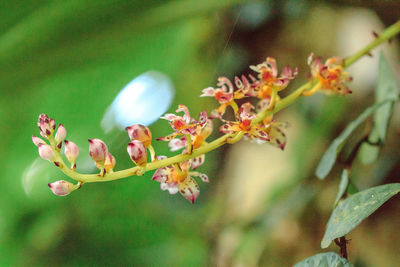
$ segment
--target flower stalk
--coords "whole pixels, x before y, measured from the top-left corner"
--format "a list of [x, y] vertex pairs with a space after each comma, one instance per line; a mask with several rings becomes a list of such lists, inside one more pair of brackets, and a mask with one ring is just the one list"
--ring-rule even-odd
[[[131, 150], [127, 151], [138, 166], [118, 171], [112, 171], [115, 161], [111, 165], [111, 171], [104, 171], [104, 159], [108, 154], [107, 148], [101, 140], [97, 139], [88, 140], [92, 144], [91, 152], [92, 158], [97, 164], [100, 169], [100, 174], [82, 174], [75, 171], [75, 155], [72, 160], [68, 159], [72, 165], [69, 169], [60, 154], [61, 143], [65, 138], [66, 133], [62, 124], [56, 140], [52, 135], [55, 128], [54, 120], [47, 118], [40, 118], [38, 125], [41, 131], [41, 135], [47, 139], [53, 152], [52, 158], [47, 159], [53, 162], [64, 174], [79, 182], [79, 188], [83, 183], [106, 182], [125, 178], [135, 175], [143, 175], [145, 172], [171, 166], [181, 175], [183, 174], [179, 164], [187, 162], [187, 166], [191, 165], [193, 169], [197, 168], [196, 160], [203, 162], [205, 154], [227, 143], [232, 144], [258, 131], [263, 133], [265, 139], [269, 139], [273, 131], [278, 132], [285, 137], [280, 128], [274, 126], [272, 115], [291, 105], [302, 96], [309, 96], [318, 91], [324, 85], [317, 79], [313, 79], [304, 84], [283, 99], [279, 99], [278, 91], [284, 89], [297, 74], [297, 68], [293, 72], [289, 67], [285, 67], [280, 77], [278, 75], [275, 61], [269, 57], [266, 63], [251, 67], [259, 73], [260, 81], [250, 75], [250, 83], [246, 77], [236, 78], [235, 83], [238, 90], [233, 92], [233, 84], [225, 78], [219, 80], [219, 88], [205, 88], [202, 96], [214, 96], [221, 104], [214, 114], [223, 120], [222, 117], [227, 105], [231, 106], [240, 123], [235, 125], [241, 129], [234, 132], [230, 132], [210, 142], [205, 141], [212, 131], [212, 124], [206, 112], [200, 113], [198, 121], [190, 117], [187, 107], [181, 105], [177, 111], [185, 113], [183, 117], [172, 114], [166, 114], [163, 118], [169, 121], [171, 126], [176, 132], [159, 140], [171, 142], [175, 140], [175, 144], [185, 144], [186, 152], [169, 158], [157, 157], [154, 149], [151, 145], [151, 133], [146, 126], [136, 125], [127, 128], [131, 141]], [[345, 59], [341, 67], [346, 68], [370, 52], [374, 48], [398, 34], [400, 30], [400, 21], [389, 27], [372, 42], [353, 55]], [[240, 109], [232, 99], [239, 99], [248, 96], [259, 97], [263, 103], [269, 104], [254, 114], [249, 110], [243, 110], [243, 105]], [[33, 136], [33, 142], [41, 147], [45, 141]], [[150, 152], [151, 162], [146, 162], [146, 149]], [[283, 149], [284, 145], [279, 140], [274, 140]], [[328, 71], [324, 64], [319, 71]], [[327, 79], [338, 79], [327, 75]], [[256, 87], [261, 91], [252, 91]], [[256, 82], [263, 82], [255, 87]], [[179, 139], [174, 139], [178, 136], [183, 136]], [[172, 183], [168, 179], [165, 183]], [[190, 201], [194, 202], [196, 196]]]

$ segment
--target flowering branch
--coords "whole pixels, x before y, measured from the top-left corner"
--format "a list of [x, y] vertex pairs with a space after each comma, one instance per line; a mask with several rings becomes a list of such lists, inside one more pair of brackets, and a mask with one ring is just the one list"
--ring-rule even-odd
[[[136, 175], [140, 176], [151, 170], [156, 170], [152, 179], [161, 183], [161, 189], [167, 190], [172, 194], [179, 192], [187, 199], [193, 203], [199, 194], [199, 188], [192, 176], [196, 176], [205, 182], [209, 181], [208, 177], [202, 173], [189, 171], [203, 165], [205, 154], [227, 143], [232, 144], [237, 142], [244, 137], [257, 142], [267, 142], [283, 150], [286, 144], [286, 137], [283, 131], [287, 124], [273, 120], [274, 114], [289, 106], [302, 96], [310, 96], [320, 90], [332, 93], [345, 95], [351, 93], [346, 84], [352, 79], [344, 69], [358, 60], [364, 55], [369, 54], [370, 50], [393, 37], [400, 32], [400, 21], [388, 28], [372, 42], [351, 57], [344, 59], [337, 57], [330, 58], [323, 63], [321, 58], [314, 59], [312, 53], [307, 62], [311, 69], [312, 79], [284, 98], [280, 100], [279, 92], [287, 87], [292, 79], [298, 75], [297, 67], [293, 70], [285, 66], [279, 76], [275, 59], [268, 57], [264, 63], [249, 67], [258, 74], [256, 78], [252, 75], [235, 77], [234, 84], [228, 79], [224, 77], [218, 78], [217, 88], [210, 87], [203, 90], [202, 97], [213, 97], [219, 102], [220, 106], [211, 112], [209, 117], [205, 111], [200, 113], [198, 121], [191, 117], [186, 106], [180, 105], [177, 112], [183, 112], [183, 116], [172, 114], [166, 114], [160, 118], [168, 120], [174, 133], [156, 140], [168, 141], [172, 151], [183, 149], [183, 153], [172, 157], [157, 156], [151, 144], [152, 138], [150, 130], [142, 125], [133, 125], [126, 128], [131, 141], [127, 147], [127, 151], [136, 166], [125, 170], [113, 171], [116, 161], [114, 157], [109, 153], [106, 144], [99, 139], [89, 139], [89, 153], [99, 170], [99, 174], [83, 174], [76, 172], [76, 165], [75, 160], [79, 154], [79, 149], [72, 141], [64, 140], [67, 132], [61, 123], [53, 137], [56, 126], [55, 121], [44, 114], [39, 115], [38, 124], [41, 136], [48, 140], [48, 144], [40, 138], [32, 136], [33, 143], [38, 147], [40, 157], [54, 163], [64, 174], [78, 182], [76, 185], [62, 180], [48, 185], [55, 195], [66, 195], [79, 188], [85, 183], [112, 181]], [[224, 135], [208, 143], [205, 141], [213, 130], [212, 119], [220, 119], [224, 124], [219, 128]], [[245, 98], [260, 99], [255, 107], [249, 102], [244, 103], [239, 108], [235, 100]], [[229, 106], [235, 115], [235, 121], [227, 121], [223, 117]], [[64, 153], [71, 167], [65, 163], [60, 153], [64, 141]], [[147, 161], [147, 150], [149, 150], [151, 162]]]

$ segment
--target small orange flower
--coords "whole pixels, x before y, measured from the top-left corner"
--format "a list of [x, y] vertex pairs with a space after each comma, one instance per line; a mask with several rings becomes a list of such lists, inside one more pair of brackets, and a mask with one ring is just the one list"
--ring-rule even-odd
[[260, 64], [253, 66], [249, 66], [252, 70], [258, 73], [258, 80], [251, 76], [252, 80], [252, 90], [247, 91], [247, 95], [256, 97], [260, 99], [266, 99], [270, 98], [274, 90], [278, 92], [284, 89], [288, 86], [289, 82], [296, 77], [298, 72], [297, 67], [292, 71], [288, 65], [284, 67], [280, 76], [278, 76], [277, 64], [275, 58], [267, 57], [265, 61]]
[[220, 107], [210, 113], [213, 118], [222, 117], [225, 112], [227, 107], [233, 103], [235, 99], [240, 99], [245, 97], [245, 91], [240, 88], [238, 90], [234, 90], [234, 87], [232, 83], [228, 78], [224, 77], [219, 77], [218, 79], [217, 88], [209, 87], [202, 90], [203, 94], [200, 95], [200, 97], [204, 97], [208, 96], [213, 97], [220, 103]]
[[171, 127], [175, 132], [167, 136], [158, 138], [157, 140], [165, 141], [169, 141], [173, 140], [176, 136], [181, 135], [187, 135], [195, 133], [198, 129], [199, 126], [204, 127], [207, 123], [208, 120], [206, 111], [199, 113], [199, 122], [190, 117], [189, 111], [187, 107], [183, 105], [179, 105], [176, 112], [184, 112], [184, 117], [169, 113], [160, 118], [168, 120]]
[[248, 102], [241, 106], [239, 110], [238, 115], [237, 121], [224, 121], [227, 123], [220, 127], [220, 131], [227, 134], [242, 132], [245, 132], [245, 136], [246, 136], [250, 139], [258, 139], [264, 141], [269, 141], [269, 137], [265, 130], [263, 125], [257, 124], [252, 125], [252, 120], [257, 117], [255, 115], [251, 110], [255, 107]]
[[313, 59], [313, 52], [308, 59], [308, 64], [311, 69], [311, 76], [319, 81], [319, 85], [322, 89], [335, 94], [339, 94], [343, 95], [351, 93], [351, 90], [346, 86], [346, 82], [353, 80], [349, 75], [349, 73], [344, 71], [344, 63], [343, 59], [339, 57], [335, 57], [329, 58], [325, 61], [325, 64], [322, 63], [322, 59], [319, 57]]
[[[160, 182], [160, 186], [162, 190], [168, 190], [170, 194], [175, 194], [179, 192], [181, 195], [192, 203], [194, 203], [198, 196], [200, 192], [199, 186], [192, 176], [198, 177], [204, 182], [209, 182], [208, 176], [202, 173], [189, 171], [192, 165], [192, 161], [188, 160], [180, 163], [175, 166], [170, 166], [164, 167], [157, 169], [153, 176], [153, 180]], [[161, 160], [165, 158], [164, 156], [159, 156], [158, 159]]]

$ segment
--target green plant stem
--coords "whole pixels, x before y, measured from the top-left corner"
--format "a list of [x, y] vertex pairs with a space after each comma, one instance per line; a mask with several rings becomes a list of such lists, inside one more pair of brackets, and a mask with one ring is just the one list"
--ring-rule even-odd
[[192, 142], [191, 135], [189, 134], [184, 135], [186, 136], [187, 144], [187, 153], [190, 154], [192, 153]]
[[397, 21], [397, 22], [387, 28], [373, 41], [364, 47], [364, 48], [357, 52], [353, 55], [345, 59], [345, 68], [349, 67], [351, 65], [361, 58], [362, 57], [369, 54], [372, 49], [389, 40], [400, 32], [400, 21]]
[[[213, 141], [193, 150], [191, 154], [182, 154], [161, 160], [157, 160], [147, 164], [146, 167], [146, 171], [152, 170], [185, 161], [194, 158], [211, 151], [227, 143], [233, 143], [239, 141], [244, 134], [243, 132], [232, 134], [226, 134], [218, 138]], [[100, 174], [81, 174], [68, 168], [61, 157], [59, 152], [55, 148], [54, 140], [49, 139], [50, 142], [56, 155], [56, 161], [60, 163], [59, 167], [62, 172], [71, 178], [78, 181], [86, 183], [97, 182], [103, 182], [116, 180], [132, 176], [143, 172], [143, 168], [137, 166], [127, 169], [106, 174], [103, 178]], [[311, 89], [315, 82], [310, 80], [292, 93], [275, 104], [274, 108], [271, 110], [266, 110], [259, 113], [256, 118], [252, 121], [252, 125], [262, 122], [266, 117], [275, 113], [293, 104], [302, 94], [306, 90]], [[363, 56], [368, 54], [369, 51], [398, 34], [400, 31], [400, 21], [394, 24], [381, 33], [379, 37], [359, 51], [345, 60], [345, 67], [349, 66], [358, 60]]]

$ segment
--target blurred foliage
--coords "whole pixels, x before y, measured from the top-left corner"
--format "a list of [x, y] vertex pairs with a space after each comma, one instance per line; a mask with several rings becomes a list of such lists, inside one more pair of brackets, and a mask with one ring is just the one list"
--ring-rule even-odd
[[[124, 149], [129, 138], [122, 132], [115, 132], [111, 135], [104, 134], [100, 125], [105, 110], [124, 85], [140, 74], [150, 70], [160, 71], [172, 79], [177, 95], [169, 111], [174, 111], [179, 103], [190, 107], [192, 114], [214, 107], [216, 103], [198, 97], [202, 88], [215, 85], [216, 76], [246, 73], [248, 65], [257, 63], [268, 55], [278, 58], [279, 65], [298, 65], [302, 76], [294, 87], [305, 80], [307, 55], [311, 50], [327, 56], [334, 52], [334, 27], [326, 27], [326, 21], [337, 21], [335, 14], [347, 5], [316, 5], [311, 1], [176, 0], [170, 1], [78, 0], [34, 1], [3, 1], [0, 10], [0, 116], [2, 177], [0, 191], [0, 266], [102, 266], [107, 265], [168, 266], [208, 266], [216, 263], [219, 256], [218, 242], [225, 233], [237, 233], [239, 243], [223, 266], [290, 265], [317, 252], [336, 194], [341, 168], [333, 167], [330, 177], [322, 183], [312, 175], [325, 148], [345, 127], [352, 120], [373, 102], [371, 95], [351, 99], [320, 96], [303, 100], [292, 108], [295, 115], [299, 128], [287, 145], [296, 148], [291, 152], [285, 152], [285, 166], [294, 166], [295, 172], [277, 186], [259, 204], [259, 213], [244, 220], [226, 216], [231, 211], [228, 207], [230, 177], [223, 176], [230, 146], [208, 154], [205, 166], [200, 170], [209, 174], [211, 184], [202, 186], [201, 194], [195, 205], [190, 205], [182, 198], [161, 191], [158, 183], [151, 181], [152, 173], [109, 183], [90, 184], [66, 197], [55, 197], [47, 187], [47, 183], [66, 178], [52, 166], [38, 158], [36, 149], [31, 141], [31, 134], [37, 135], [36, 119], [39, 114], [45, 112], [67, 128], [68, 138], [79, 145], [81, 152], [78, 168], [87, 166], [87, 139], [95, 137], [103, 139], [117, 159], [116, 169], [128, 168], [132, 164]], [[386, 142], [377, 161], [367, 167], [359, 168], [357, 161], [351, 176], [353, 183], [362, 189], [379, 184], [399, 174], [398, 140], [389, 126]], [[150, 126], [154, 137], [167, 135], [171, 129], [164, 120]], [[387, 24], [391, 17], [381, 15], [394, 12], [392, 7], [370, 5]], [[398, 259], [390, 248], [386, 248], [380, 262], [394, 262]], [[155, 145], [158, 154], [172, 155], [164, 142]], [[369, 252], [357, 251], [357, 261], [365, 262]], [[395, 209], [391, 200], [382, 207], [390, 214]], [[368, 121], [353, 133], [357, 138], [368, 125]], [[353, 241], [352, 247], [362, 247], [365, 240]], [[350, 138], [347, 142], [350, 147], [359, 141]], [[371, 230], [367, 224], [363, 230]]]

